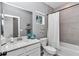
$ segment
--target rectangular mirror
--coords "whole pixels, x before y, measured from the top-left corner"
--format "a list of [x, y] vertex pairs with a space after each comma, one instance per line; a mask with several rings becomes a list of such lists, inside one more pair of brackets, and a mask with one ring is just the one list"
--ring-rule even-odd
[[26, 10], [19, 8], [15, 6], [11, 5], [7, 3], [2, 3], [3, 9], [2, 17], [1, 26], [1, 44], [3, 45], [5, 43], [11, 42], [11, 37], [13, 40], [14, 41], [18, 40], [17, 41], [19, 40], [17, 39], [15, 40], [14, 38], [21, 38], [23, 36], [27, 36], [27, 32], [28, 33], [32, 31], [32, 12], [30, 12]]

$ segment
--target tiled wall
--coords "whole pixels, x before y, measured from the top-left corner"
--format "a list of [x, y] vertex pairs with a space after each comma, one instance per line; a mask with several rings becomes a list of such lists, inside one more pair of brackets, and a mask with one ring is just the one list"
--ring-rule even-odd
[[65, 42], [77, 45], [79, 45], [79, 5], [72, 7], [64, 10], [60, 12], [60, 40]]

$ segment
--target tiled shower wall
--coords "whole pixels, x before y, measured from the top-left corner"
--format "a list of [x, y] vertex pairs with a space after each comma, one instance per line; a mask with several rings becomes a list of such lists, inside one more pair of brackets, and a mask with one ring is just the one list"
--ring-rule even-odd
[[74, 44], [79, 46], [79, 5], [75, 6], [64, 10], [62, 11], [60, 11], [60, 40], [64, 42]]

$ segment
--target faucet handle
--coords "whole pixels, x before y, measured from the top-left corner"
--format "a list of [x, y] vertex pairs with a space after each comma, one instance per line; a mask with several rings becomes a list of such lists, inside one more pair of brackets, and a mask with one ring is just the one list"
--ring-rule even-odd
[[3, 55], [1, 51], [0, 54], [1, 57]]
[[3, 54], [1, 55], [6, 56], [7, 54], [7, 52], [3, 52]]

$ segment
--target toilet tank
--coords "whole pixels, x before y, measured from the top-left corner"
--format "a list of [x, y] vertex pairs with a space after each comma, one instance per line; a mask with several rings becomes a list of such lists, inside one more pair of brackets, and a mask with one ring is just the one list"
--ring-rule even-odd
[[41, 46], [46, 46], [47, 42], [47, 38], [40, 38], [40, 43], [43, 45]]

